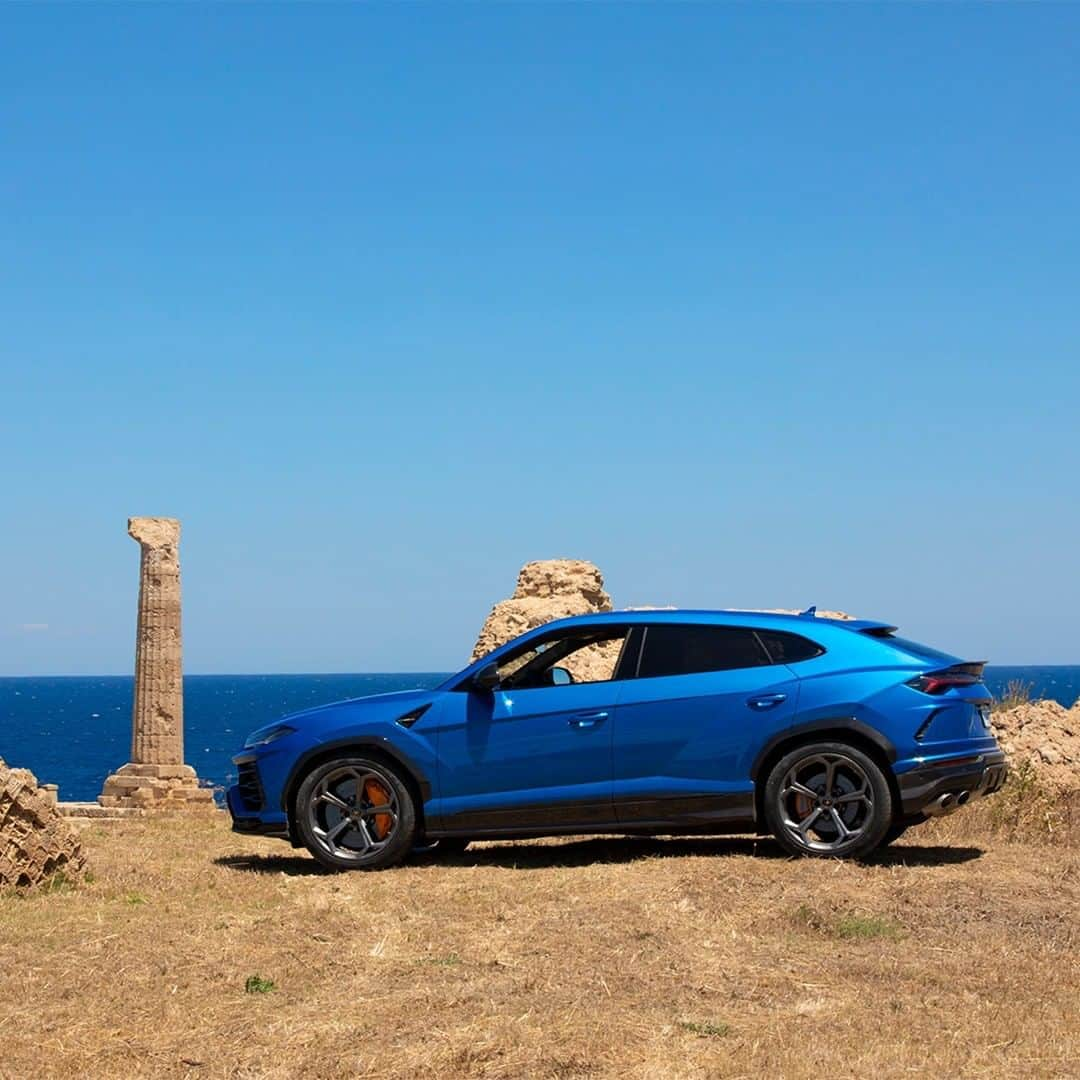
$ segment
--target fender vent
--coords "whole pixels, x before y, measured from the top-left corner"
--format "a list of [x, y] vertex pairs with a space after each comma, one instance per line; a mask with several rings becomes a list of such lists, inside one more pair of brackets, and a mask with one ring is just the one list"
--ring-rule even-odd
[[430, 702], [417, 708], [405, 714], [397, 719], [396, 723], [405, 728], [411, 728], [430, 707]]

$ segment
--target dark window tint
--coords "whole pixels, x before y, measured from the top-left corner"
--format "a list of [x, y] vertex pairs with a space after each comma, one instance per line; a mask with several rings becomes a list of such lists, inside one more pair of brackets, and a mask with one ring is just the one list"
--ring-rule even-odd
[[747, 629], [701, 625], [671, 625], [661, 624], [649, 626], [646, 633], [638, 674], [640, 678], [678, 675], [754, 667], [770, 663], [754, 632]]
[[768, 652], [773, 663], [780, 664], [789, 664], [822, 655], [824, 649], [815, 643], [799, 635], [781, 631], [759, 630], [755, 632]]

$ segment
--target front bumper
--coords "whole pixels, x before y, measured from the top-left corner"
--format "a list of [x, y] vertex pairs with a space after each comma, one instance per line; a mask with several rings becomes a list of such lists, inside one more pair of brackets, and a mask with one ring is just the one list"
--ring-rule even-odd
[[911, 817], [948, 811], [939, 808], [945, 796], [952, 796], [952, 800], [946, 800], [948, 808], [957, 808], [976, 798], [996, 792], [1004, 783], [1009, 769], [1003, 751], [993, 750], [927, 763], [897, 775], [903, 817]]
[[267, 798], [259, 768], [257, 755], [246, 753], [232, 758], [238, 770], [238, 782], [227, 790], [226, 803], [232, 819], [233, 831], [243, 834], [289, 838], [289, 828], [287, 819], [283, 811], [272, 809]]
[[234, 832], [249, 835], [260, 835], [284, 838], [289, 838], [289, 830], [287, 821], [268, 821], [254, 813], [245, 802], [245, 793], [239, 784], [228, 788], [226, 796], [226, 804], [232, 819], [232, 828]]

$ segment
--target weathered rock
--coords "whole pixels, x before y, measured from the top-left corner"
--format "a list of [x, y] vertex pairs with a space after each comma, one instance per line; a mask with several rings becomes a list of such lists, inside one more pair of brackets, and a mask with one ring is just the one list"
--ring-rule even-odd
[[570, 616], [612, 610], [611, 599], [604, 590], [602, 574], [594, 564], [579, 560], [557, 559], [528, 563], [521, 569], [513, 596], [495, 605], [482, 628], [472, 655], [472, 660], [480, 658], [518, 635], [553, 620]]
[[180, 570], [178, 553], [180, 522], [170, 518], [129, 518], [128, 531], [141, 547], [131, 761], [106, 779], [99, 802], [104, 807], [152, 809], [215, 808], [211, 790], [200, 787], [194, 769], [183, 763], [183, 698]]
[[992, 713], [992, 725], [1002, 748], [1013, 762], [1028, 760], [1040, 779], [1053, 787], [1063, 789], [1080, 789], [1080, 701], [1069, 709], [1052, 700], [1040, 700], [1020, 704], [1010, 709]]
[[26, 769], [11, 769], [0, 759], [0, 888], [27, 887], [46, 881], [62, 870], [67, 877], [78, 877], [86, 867], [78, 834], [61, 814], [51, 793], [40, 788], [33, 774]]
[[[528, 563], [520, 571], [514, 593], [510, 598], [495, 605], [481, 631], [472, 655], [474, 661], [523, 633], [554, 620], [576, 615], [612, 610], [611, 600], [604, 589], [603, 576], [594, 564], [580, 560], [557, 559]], [[620, 642], [607, 642], [580, 650], [563, 663], [577, 681], [598, 681], [610, 677], [618, 657]]]

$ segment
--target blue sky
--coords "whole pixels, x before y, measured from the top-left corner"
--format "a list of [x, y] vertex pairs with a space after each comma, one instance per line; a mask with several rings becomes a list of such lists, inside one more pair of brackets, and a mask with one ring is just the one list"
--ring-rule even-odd
[[0, 674], [125, 672], [131, 670], [138, 554], [124, 527], [131, 513], [181, 517], [187, 670], [197, 672], [449, 669], [467, 656], [483, 618], [527, 559], [573, 555], [598, 563], [618, 604], [833, 606], [898, 622], [909, 635], [996, 663], [1079, 663], [1080, 431], [1080, 122], [1077, 6], [407, 5], [391, 6], [5, 6], [0, 15], [0, 462]]

